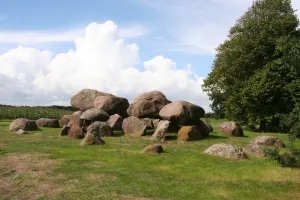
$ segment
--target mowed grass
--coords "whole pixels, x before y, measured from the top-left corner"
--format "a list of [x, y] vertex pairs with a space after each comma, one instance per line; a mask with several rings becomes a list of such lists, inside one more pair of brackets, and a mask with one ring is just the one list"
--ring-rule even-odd
[[[254, 137], [262, 134], [245, 131], [245, 137], [239, 138], [230, 138], [219, 135], [218, 127], [220, 120], [210, 120], [214, 128], [214, 133], [204, 140], [178, 144], [175, 135], [171, 133], [170, 142], [163, 145], [164, 153], [159, 155], [141, 153], [142, 149], [151, 143], [149, 139], [150, 135], [138, 138], [124, 136], [119, 132], [113, 137], [102, 138], [107, 142], [102, 146], [96, 146], [80, 147], [80, 141], [59, 136], [60, 129], [43, 128], [38, 131], [34, 131], [27, 135], [17, 135], [8, 131], [9, 121], [0, 121], [0, 199], [140, 199], [232, 199], [264, 199], [268, 200], [275, 199], [300, 199], [300, 169], [282, 168], [276, 163], [264, 158], [250, 157], [246, 160], [237, 161], [206, 155], [203, 151], [214, 143], [228, 143], [243, 147]], [[288, 144], [287, 135], [269, 133], [265, 135], [275, 135]], [[36, 136], [35, 133], [43, 133], [43, 136]], [[299, 139], [295, 146], [300, 147]]]

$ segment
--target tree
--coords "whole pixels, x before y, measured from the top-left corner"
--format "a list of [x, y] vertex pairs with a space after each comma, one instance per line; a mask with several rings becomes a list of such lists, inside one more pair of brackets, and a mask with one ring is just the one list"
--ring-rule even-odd
[[213, 65], [212, 71], [204, 81], [203, 88], [208, 94], [212, 102], [212, 110], [220, 115], [224, 114], [226, 118], [234, 120], [244, 124], [259, 124], [262, 130], [268, 128], [273, 130], [278, 128], [281, 116], [292, 112], [296, 104], [299, 100], [300, 54], [300, 40], [299, 21], [292, 8], [290, 0], [256, 0], [243, 16], [238, 20], [234, 26], [230, 29], [228, 39], [217, 48], [217, 53]]

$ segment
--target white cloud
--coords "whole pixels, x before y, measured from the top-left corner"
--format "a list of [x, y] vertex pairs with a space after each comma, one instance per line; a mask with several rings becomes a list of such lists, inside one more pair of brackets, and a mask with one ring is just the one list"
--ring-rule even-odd
[[[10, 44], [34, 45], [47, 43], [60, 42], [58, 43], [65, 42], [73, 42], [77, 37], [82, 37], [84, 33], [83, 28], [79, 28], [75, 29], [72, 29], [60, 31], [48, 30], [20, 31], [0, 31], [0, 44]], [[150, 32], [149, 28], [147, 28], [141, 25], [137, 25], [133, 25], [125, 26], [120, 28], [118, 33], [121, 38], [129, 39], [130, 38], [135, 38], [143, 36]]]
[[22, 47], [15, 48], [0, 56], [0, 103], [29, 105], [36, 104], [68, 104], [70, 97], [78, 91], [84, 88], [93, 88], [103, 91], [126, 97], [130, 100], [140, 93], [152, 90], [159, 90], [166, 94], [169, 99], [174, 100], [181, 99], [193, 102], [209, 110], [209, 102], [208, 98], [201, 90], [202, 79], [192, 72], [189, 64], [185, 69], [178, 69], [175, 62], [162, 56], [157, 56], [143, 63], [144, 70], [139, 70], [137, 67], [139, 63], [139, 48], [136, 44], [127, 42], [119, 37], [121, 30], [111, 20], [103, 24], [91, 23], [85, 28], [83, 36], [79, 36], [75, 41], [75, 49], [67, 52], [54, 55], [49, 51], [39, 51], [38, 49]]

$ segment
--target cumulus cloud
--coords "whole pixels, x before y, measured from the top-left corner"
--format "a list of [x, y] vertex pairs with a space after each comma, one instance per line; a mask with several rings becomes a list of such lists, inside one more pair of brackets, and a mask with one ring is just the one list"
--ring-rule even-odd
[[127, 97], [130, 100], [140, 93], [153, 90], [160, 90], [171, 100], [176, 100], [183, 99], [202, 106], [209, 111], [209, 102], [208, 97], [201, 91], [202, 78], [197, 76], [191, 69], [190, 64], [183, 68], [179, 68], [175, 62], [162, 56], [157, 56], [150, 60], [142, 62], [144, 69], [140, 70], [137, 66], [140, 64], [139, 57], [139, 48], [136, 44], [127, 42], [120, 37], [120, 30], [116, 24], [110, 20], [102, 24], [92, 23], [86, 27], [82, 36], [77, 37], [74, 41], [76, 49], [55, 55], [49, 51], [41, 51], [37, 49], [20, 46], [5, 53], [0, 56], [0, 103], [16, 104], [39, 105], [63, 104], [68, 105], [70, 97], [78, 91], [84, 88], [91, 88], [121, 96]]

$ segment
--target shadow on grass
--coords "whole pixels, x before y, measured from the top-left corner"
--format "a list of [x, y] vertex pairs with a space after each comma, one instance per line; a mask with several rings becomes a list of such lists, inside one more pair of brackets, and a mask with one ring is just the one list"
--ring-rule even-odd
[[220, 139], [224, 139], [229, 138], [224, 136], [218, 135], [210, 135], [204, 139], [209, 140]]
[[113, 131], [113, 137], [121, 137], [125, 135], [126, 134], [122, 131]]

